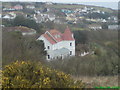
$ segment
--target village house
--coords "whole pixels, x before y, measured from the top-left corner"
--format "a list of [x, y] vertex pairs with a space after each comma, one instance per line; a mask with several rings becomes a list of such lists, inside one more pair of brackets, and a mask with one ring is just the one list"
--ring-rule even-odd
[[26, 8], [30, 9], [34, 9], [36, 7], [33, 5], [27, 5]]
[[119, 26], [120, 25], [108, 25], [108, 29], [111, 30], [118, 30]]
[[14, 6], [13, 9], [18, 10], [22, 10], [23, 8], [23, 6], [18, 4]]
[[48, 15], [49, 14], [37, 14], [39, 15], [34, 15], [34, 20], [37, 22], [35, 23], [47, 22], [49, 20]]
[[51, 2], [46, 2], [46, 5], [53, 5], [53, 3]]
[[56, 18], [55, 17], [54, 23], [59, 24], [65, 24], [66, 22], [67, 21], [63, 18], [58, 18], [60, 17]]
[[3, 8], [3, 11], [14, 11], [15, 9], [11, 7], [12, 8]]
[[2, 15], [2, 18], [5, 19], [14, 19], [16, 16], [17, 15], [13, 12], [9, 12], [8, 14]]
[[102, 26], [97, 24], [90, 24], [92, 25], [88, 25], [88, 29], [89, 28], [93, 30], [101, 30], [102, 28]]
[[18, 26], [14, 27], [5, 27], [2, 29], [9, 32], [13, 31], [17, 31], [21, 32], [23, 36], [28, 35], [32, 35], [36, 34], [36, 30], [26, 27], [22, 26]]
[[37, 23], [45, 22], [50, 21], [54, 21], [56, 18], [55, 14], [47, 14], [39, 13], [41, 14], [36, 14], [34, 15], [34, 19], [36, 22]]
[[48, 18], [50, 21], [54, 21], [56, 17], [55, 14], [48, 14]]
[[45, 47], [46, 52], [47, 50], [47, 54], [46, 59], [48, 60], [57, 59], [61, 58], [62, 59], [66, 57], [73, 56], [75, 56], [75, 40], [73, 34], [68, 27], [67, 27], [64, 32], [65, 33], [62, 33], [55, 29], [47, 31], [38, 38], [37, 40], [43, 40]]
[[34, 11], [36, 14], [40, 14], [42, 12], [39, 10], [35, 10]]

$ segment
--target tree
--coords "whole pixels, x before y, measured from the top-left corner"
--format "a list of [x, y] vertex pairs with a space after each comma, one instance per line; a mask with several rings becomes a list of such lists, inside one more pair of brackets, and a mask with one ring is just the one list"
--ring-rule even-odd
[[80, 43], [83, 44], [87, 43], [88, 39], [87, 31], [74, 31], [74, 35], [76, 42], [76, 44]]
[[13, 20], [2, 19], [2, 24], [6, 26], [7, 27], [12, 27], [14, 23], [13, 24]]
[[54, 29], [54, 22], [53, 21], [49, 21], [45, 23], [45, 26], [50, 29]]
[[[3, 54], [2, 58], [3, 60], [3, 65], [5, 65], [11, 62], [18, 60], [32, 60], [30, 59], [38, 61], [45, 62], [44, 58], [45, 60], [46, 51], [44, 51], [44, 43], [41, 41], [36, 41], [36, 38], [32, 37], [22, 36], [21, 32], [5, 32], [4, 30], [3, 35]], [[41, 61], [42, 60], [44, 61]]]
[[108, 26], [105, 22], [102, 26], [102, 29], [108, 29]]
[[24, 26], [35, 29], [38, 33], [39, 32], [42, 30], [43, 26], [42, 25], [38, 25], [34, 20], [28, 19], [22, 16], [17, 16], [14, 20], [14, 26]]

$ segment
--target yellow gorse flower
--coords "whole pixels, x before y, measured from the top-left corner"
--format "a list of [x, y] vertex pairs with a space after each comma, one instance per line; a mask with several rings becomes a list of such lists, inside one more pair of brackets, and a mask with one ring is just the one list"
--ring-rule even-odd
[[43, 80], [44, 84], [46, 84], [50, 83], [50, 78], [48, 77]]
[[68, 88], [79, 87], [77, 88], [81, 87], [82, 84], [76, 83], [74, 83], [72, 79], [71, 80], [70, 75], [66, 74], [63, 72], [58, 71], [54, 69], [48, 68], [45, 66], [44, 66], [40, 63], [35, 63], [37, 64], [30, 62], [20, 61], [16, 61], [16, 62], [6, 66], [4, 70], [3, 68], [3, 77], [1, 83], [2, 81], [2, 87], [5, 88], [15, 88], [17, 87], [22, 88], [26, 87], [31, 88], [53, 88], [57, 87]]
[[20, 63], [25, 64], [25, 62], [23, 61]]

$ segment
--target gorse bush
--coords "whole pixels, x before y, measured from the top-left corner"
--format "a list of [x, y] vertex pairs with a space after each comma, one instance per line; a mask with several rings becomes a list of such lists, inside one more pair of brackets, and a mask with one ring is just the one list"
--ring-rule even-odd
[[59, 71], [53, 70], [45, 66], [44, 66], [40, 63], [33, 63], [35, 62], [31, 63], [30, 61], [27, 62], [23, 61], [19, 62], [17, 61], [9, 65], [6, 65], [3, 71], [2, 86], [4, 88], [83, 88], [84, 86], [84, 84], [80, 81], [75, 81], [69, 77], [71, 76], [64, 73]]

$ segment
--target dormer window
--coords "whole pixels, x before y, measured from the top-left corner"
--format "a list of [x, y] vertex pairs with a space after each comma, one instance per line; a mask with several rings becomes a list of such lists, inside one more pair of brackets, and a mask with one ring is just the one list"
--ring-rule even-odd
[[55, 35], [55, 38], [60, 38], [60, 35]]

